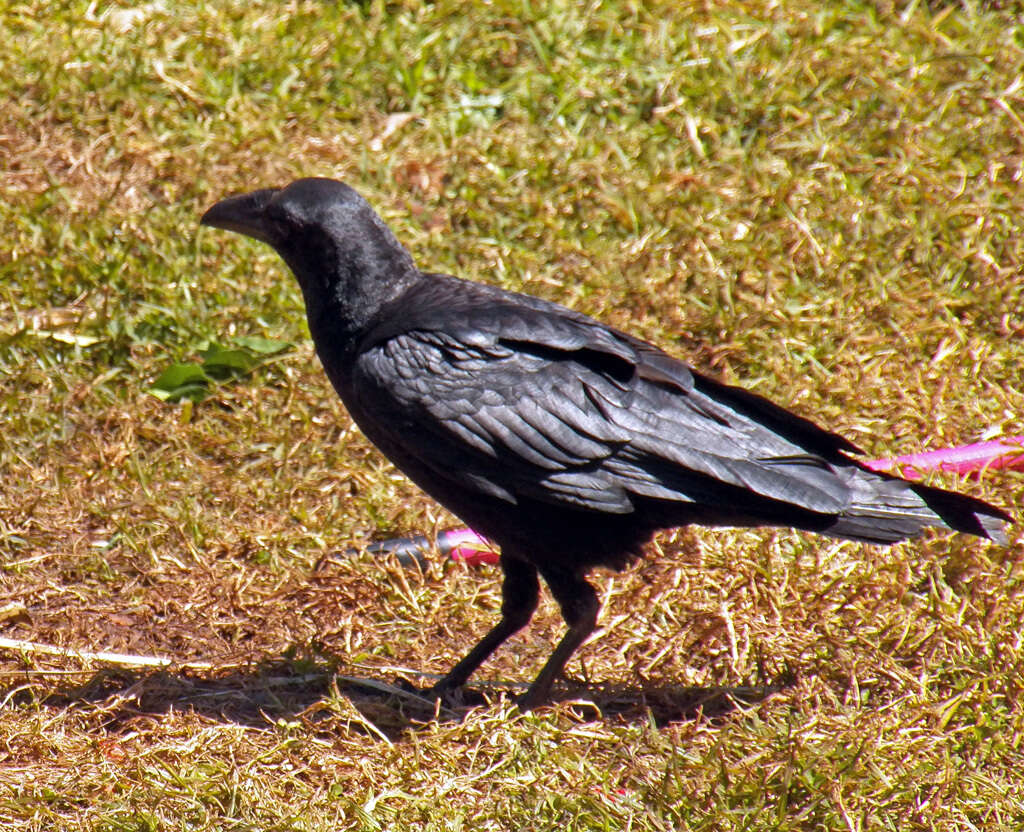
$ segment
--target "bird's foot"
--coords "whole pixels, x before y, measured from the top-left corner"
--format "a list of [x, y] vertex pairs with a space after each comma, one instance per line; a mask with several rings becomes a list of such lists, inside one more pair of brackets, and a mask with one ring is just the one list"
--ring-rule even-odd
[[444, 679], [429, 688], [421, 691], [421, 695], [425, 698], [434, 702], [438, 702], [445, 707], [459, 707], [465, 705], [462, 685], [446, 684]]
[[532, 695], [528, 692], [515, 699], [515, 705], [519, 711], [525, 713], [533, 710], [541, 705], [545, 704], [544, 700]]
[[515, 703], [518, 709], [522, 712], [528, 712], [549, 703], [551, 684], [543, 684], [543, 680], [540, 684], [536, 681], [529, 687], [525, 693], [515, 699]]

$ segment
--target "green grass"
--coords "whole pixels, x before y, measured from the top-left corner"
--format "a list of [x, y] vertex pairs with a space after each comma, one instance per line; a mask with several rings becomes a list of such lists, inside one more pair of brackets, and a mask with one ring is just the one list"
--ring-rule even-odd
[[[320, 559], [375, 539], [457, 523], [390, 468], [352, 427], [310, 349], [297, 285], [266, 246], [196, 227], [199, 213], [225, 194], [312, 174], [345, 178], [377, 207], [422, 266], [552, 298], [652, 340], [729, 381], [746, 385], [831, 426], [879, 457], [1024, 432], [1024, 27], [1016, 3], [883, 2], [461, 3], [9, 4], [0, 14], [0, 222], [0, 636], [43, 644], [212, 663], [212, 669], [140, 670], [33, 652], [0, 655], [0, 827], [21, 830], [731, 830], [1018, 829], [1024, 826], [1024, 537], [1015, 525], [1008, 549], [941, 535], [883, 550], [781, 532], [689, 530], [659, 538], [646, 562], [620, 576], [598, 575], [604, 634], [581, 650], [568, 669], [605, 713], [568, 702], [522, 716], [488, 686], [489, 704], [437, 715], [345, 679], [393, 682], [400, 667], [442, 673], [495, 619], [500, 602], [497, 570], [437, 563], [422, 573], [370, 558]], [[202, 402], [167, 403], [148, 392], [166, 369], [255, 336], [296, 346], [212, 381]], [[562, 628], [555, 606], [546, 601], [532, 626], [483, 668], [481, 678], [521, 683], [533, 677]], [[1024, 477], [1006, 471], [970, 481], [936, 480], [1014, 509], [1024, 501]]]

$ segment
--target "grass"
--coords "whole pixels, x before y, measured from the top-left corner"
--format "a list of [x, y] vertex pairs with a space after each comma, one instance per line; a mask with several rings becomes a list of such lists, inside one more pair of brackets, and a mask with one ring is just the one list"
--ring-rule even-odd
[[[878, 457], [1022, 432], [1024, 345], [1024, 28], [1015, 3], [889, 2], [457, 3], [409, 3], [9, 4], [0, 14], [3, 248], [0, 266], [0, 636], [71, 648], [210, 662], [213, 669], [141, 669], [26, 651], [0, 653], [0, 825], [11, 830], [631, 829], [636, 830], [1017, 830], [1024, 824], [1024, 536], [1015, 526], [1006, 550], [942, 535], [884, 550], [777, 531], [682, 531], [659, 538], [646, 562], [622, 575], [600, 575], [603, 634], [573, 659], [566, 695], [595, 699], [603, 712], [569, 701], [522, 716], [499, 694], [515, 686], [476, 686], [481, 705], [434, 714], [366, 684], [392, 684], [404, 668], [441, 673], [493, 622], [500, 602], [497, 571], [435, 562], [422, 573], [369, 557], [324, 557], [380, 538], [456, 524], [389, 467], [347, 421], [310, 349], [297, 288], [270, 250], [235, 236], [197, 232], [198, 213], [225, 194], [308, 174], [343, 177], [371, 199], [423, 266], [531, 292], [598, 316], [834, 427]], [[165, 402], [148, 392], [166, 369], [257, 336], [294, 347], [212, 380], [203, 401]], [[482, 670], [481, 679], [521, 682], [532, 678], [562, 626], [548, 601], [530, 627]], [[991, 472], [978, 481], [936, 480], [1016, 510], [1024, 497], [1021, 474]]]

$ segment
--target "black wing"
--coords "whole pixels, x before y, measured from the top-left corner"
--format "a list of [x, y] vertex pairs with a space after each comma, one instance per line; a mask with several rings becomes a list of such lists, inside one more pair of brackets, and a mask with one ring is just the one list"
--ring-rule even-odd
[[523, 496], [554, 504], [617, 513], [631, 512], [636, 497], [723, 506], [723, 483], [820, 513], [838, 513], [848, 505], [849, 489], [829, 464], [846, 460], [839, 452], [853, 448], [845, 441], [753, 395], [695, 376], [687, 366], [652, 346], [554, 304], [440, 276], [401, 301], [402, 311], [388, 308], [380, 317], [386, 323], [366, 334], [354, 366], [353, 383], [363, 410], [389, 420], [389, 436], [401, 444], [404, 430], [411, 439], [402, 448], [440, 476], [512, 504]]

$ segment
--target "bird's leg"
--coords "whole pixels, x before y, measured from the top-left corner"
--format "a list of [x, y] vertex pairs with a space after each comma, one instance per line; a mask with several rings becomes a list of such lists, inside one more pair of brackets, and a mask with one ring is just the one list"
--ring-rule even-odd
[[529, 710], [547, 701], [554, 681], [563, 671], [568, 660], [575, 651], [590, 635], [596, 627], [600, 603], [593, 587], [583, 578], [575, 574], [553, 573], [543, 573], [553, 595], [560, 605], [563, 617], [568, 626], [568, 630], [530, 687], [517, 703], [521, 710]]
[[500, 562], [504, 572], [502, 614], [501, 620], [445, 677], [432, 687], [431, 694], [439, 696], [462, 686], [479, 666], [505, 641], [528, 623], [537, 606], [539, 594], [539, 583], [537, 570], [532, 564], [503, 555]]

